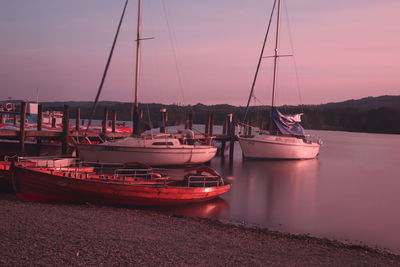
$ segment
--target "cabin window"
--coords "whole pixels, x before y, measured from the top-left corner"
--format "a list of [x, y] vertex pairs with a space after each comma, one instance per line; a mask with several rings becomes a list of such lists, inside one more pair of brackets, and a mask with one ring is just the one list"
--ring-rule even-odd
[[168, 145], [172, 146], [174, 144], [171, 142], [153, 142], [152, 145]]

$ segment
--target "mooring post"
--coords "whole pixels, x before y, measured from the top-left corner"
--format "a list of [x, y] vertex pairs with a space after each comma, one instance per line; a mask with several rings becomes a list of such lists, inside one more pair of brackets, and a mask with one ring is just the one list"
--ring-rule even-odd
[[76, 116], [75, 125], [76, 123], [75, 127], [77, 132], [81, 131], [80, 130], [80, 126], [81, 118], [80, 120], [81, 114], [80, 109], [78, 106], [76, 109]]
[[69, 107], [68, 105], [64, 105], [63, 119], [62, 124], [63, 124], [62, 143], [62, 153], [63, 155], [67, 154], [68, 148], [69, 127]]
[[2, 123], [3, 125], [4, 121], [3, 113], [0, 113], [0, 123]]
[[193, 130], [193, 116], [192, 112], [189, 112], [188, 115], [188, 125], [187, 129]]
[[13, 125], [16, 126], [17, 124], [17, 116], [15, 113], [13, 116]]
[[115, 134], [116, 130], [116, 125], [117, 115], [116, 110], [112, 110], [112, 132], [114, 132]]
[[106, 108], [104, 108], [103, 118], [102, 125], [102, 132], [104, 135], [107, 131], [107, 127], [108, 115], [108, 109]]
[[231, 162], [233, 161], [234, 151], [235, 133], [235, 127], [233, 118], [233, 114], [229, 114], [228, 129], [228, 133], [230, 145], [229, 154], [229, 161]]
[[54, 128], [56, 127], [56, 119], [57, 118], [53, 117], [51, 119], [51, 127]]
[[214, 116], [212, 113], [210, 116], [209, 131], [209, 136], [212, 136], [213, 134], [214, 120]]
[[[37, 131], [42, 131], [42, 127], [43, 113], [43, 108], [42, 104], [39, 104], [38, 107], [38, 112], [37, 127]], [[40, 137], [36, 137], [37, 140], [36, 151], [37, 156], [40, 156], [41, 150], [41, 139]]]
[[205, 136], [209, 136], [210, 119], [210, 115], [209, 114], [205, 123], [205, 133], [204, 131]]
[[20, 121], [20, 130], [19, 137], [20, 139], [19, 152], [22, 155], [26, 154], [25, 153], [25, 129], [26, 111], [26, 102], [21, 102]]
[[223, 135], [221, 145], [220, 153], [221, 157], [224, 157], [226, 145], [226, 140], [228, 139], [227, 130], [228, 123], [229, 119], [229, 116], [227, 116], [225, 120], [224, 120], [222, 133]]
[[227, 133], [227, 129], [229, 118], [229, 113], [225, 119], [224, 123], [223, 124], [223, 128], [222, 133], [226, 135]]
[[162, 108], [161, 110], [160, 108], [161, 116], [161, 120], [160, 133], [166, 133], [167, 129], [166, 129], [168, 117], [168, 113], [166, 108]]

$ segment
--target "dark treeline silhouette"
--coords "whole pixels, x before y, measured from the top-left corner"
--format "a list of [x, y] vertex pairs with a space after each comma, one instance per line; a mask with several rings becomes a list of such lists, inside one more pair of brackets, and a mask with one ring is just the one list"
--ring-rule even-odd
[[[400, 134], [400, 96], [382, 96], [380, 97], [370, 97], [357, 100], [350, 100], [342, 102], [317, 105], [293, 106], [283, 106], [279, 108], [282, 113], [304, 113], [302, 125], [307, 129], [322, 130], [334, 130], [360, 132]], [[204, 124], [211, 113], [214, 117], [214, 123], [219, 125], [223, 124], [228, 113], [233, 113], [237, 121], [242, 121], [245, 113], [245, 107], [238, 107], [225, 104], [215, 105], [206, 105], [200, 104], [184, 106], [151, 103], [139, 105], [143, 115], [143, 120], [150, 121], [153, 127], [159, 126], [161, 121], [161, 115], [160, 110], [165, 107], [168, 112], [168, 120], [170, 125], [184, 123], [188, 113], [193, 113], [193, 122], [196, 124]], [[117, 113], [117, 120], [131, 121], [131, 110], [132, 104], [119, 102], [104, 101], [98, 103], [94, 119], [102, 120], [105, 107], [110, 111], [115, 110]], [[69, 105], [71, 112], [70, 116], [74, 119], [76, 107], [80, 107], [81, 111], [81, 118], [89, 118], [92, 105], [92, 102], [47, 102], [43, 104], [46, 110], [63, 110], [63, 105]], [[267, 128], [270, 106], [256, 106], [249, 109], [247, 117], [252, 125]]]

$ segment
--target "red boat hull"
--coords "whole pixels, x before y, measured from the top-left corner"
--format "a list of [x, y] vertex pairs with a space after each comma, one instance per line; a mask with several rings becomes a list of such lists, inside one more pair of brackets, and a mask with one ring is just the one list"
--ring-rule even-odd
[[3, 192], [13, 192], [12, 183], [12, 175], [10, 169], [11, 163], [9, 162], [0, 162], [0, 191]]
[[17, 197], [25, 201], [42, 202], [71, 202], [80, 203], [85, 202], [116, 205], [151, 206], [174, 205], [192, 203], [209, 200], [217, 197], [229, 191], [231, 184], [212, 187], [184, 187], [164, 185], [151, 185], [127, 184], [83, 179], [71, 178], [38, 171], [32, 169], [15, 166], [13, 169], [13, 182]]

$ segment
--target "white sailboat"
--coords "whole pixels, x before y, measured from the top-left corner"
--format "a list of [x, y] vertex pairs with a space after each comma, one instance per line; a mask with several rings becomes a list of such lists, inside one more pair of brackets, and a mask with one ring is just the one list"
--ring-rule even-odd
[[141, 133], [139, 127], [139, 114], [138, 95], [140, 67], [140, 43], [142, 39], [141, 34], [141, 22], [142, 0], [138, 0], [137, 34], [136, 45], [136, 57], [135, 68], [136, 72], [135, 79], [135, 90], [133, 128], [133, 136], [113, 141], [109, 141], [99, 144], [76, 144], [79, 154], [84, 161], [112, 163], [139, 162], [153, 166], [200, 164], [210, 161], [216, 154], [217, 148], [211, 145], [198, 142], [186, 142], [189, 136], [184, 134], [177, 138], [175, 136], [167, 134], [161, 134], [155, 135], [151, 134]]
[[254, 135], [239, 135], [239, 141], [244, 157], [249, 158], [272, 159], [311, 159], [318, 156], [322, 141], [319, 139], [313, 139], [306, 135], [304, 130], [300, 124], [302, 114], [286, 115], [279, 112], [275, 105], [275, 95], [277, 84], [277, 68], [278, 58], [285, 55], [280, 55], [278, 51], [279, 41], [279, 34], [281, 6], [281, 0], [275, 0], [271, 15], [270, 22], [264, 42], [252, 88], [247, 106], [248, 107], [250, 100], [252, 96], [257, 75], [263, 55], [271, 21], [277, 5], [276, 18], [275, 47], [273, 56], [274, 62], [272, 91], [271, 120], [269, 132], [260, 131]]

